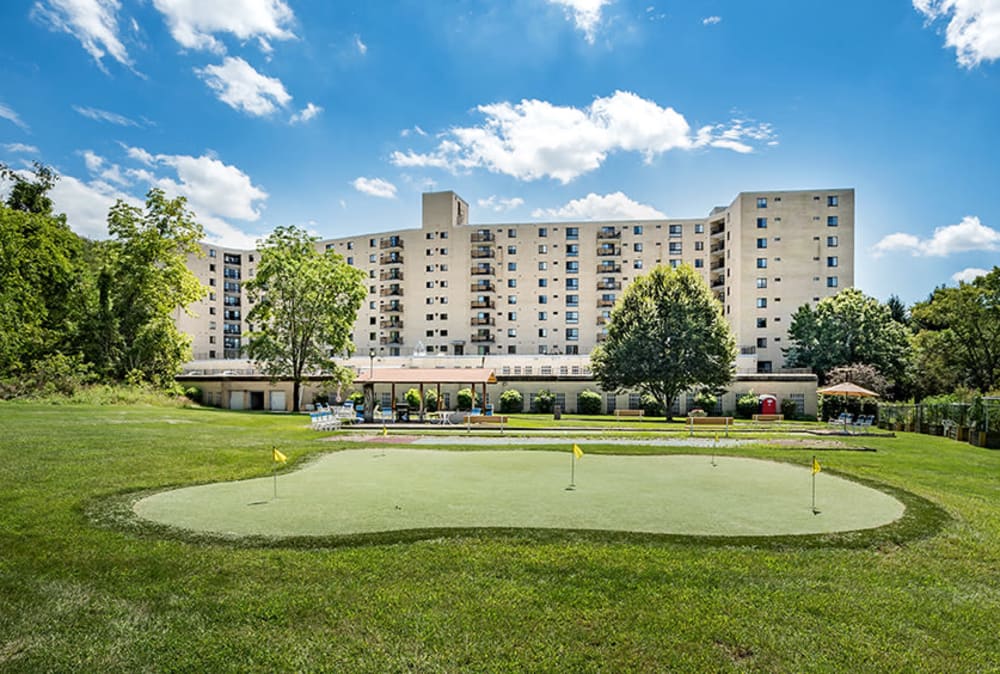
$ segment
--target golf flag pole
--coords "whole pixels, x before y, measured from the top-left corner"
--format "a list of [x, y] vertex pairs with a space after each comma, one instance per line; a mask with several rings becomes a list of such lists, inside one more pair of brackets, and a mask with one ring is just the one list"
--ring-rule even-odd
[[571, 461], [571, 482], [567, 490], [571, 490], [575, 489], [575, 461], [583, 456], [583, 452], [579, 445], [575, 444], [572, 446]]
[[277, 482], [276, 478], [277, 476], [276, 471], [278, 463], [284, 463], [287, 461], [287, 457], [274, 446], [272, 448], [272, 465], [273, 487], [273, 491], [274, 499], [277, 499]]
[[812, 511], [815, 516], [819, 512], [816, 508], [816, 498], [815, 493], [816, 474], [821, 471], [821, 467], [814, 454], [813, 456], [811, 472], [812, 480]]

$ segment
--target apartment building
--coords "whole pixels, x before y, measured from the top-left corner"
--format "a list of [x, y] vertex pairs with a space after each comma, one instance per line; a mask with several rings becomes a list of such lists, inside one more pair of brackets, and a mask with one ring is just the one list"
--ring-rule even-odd
[[[319, 241], [320, 249], [332, 249], [367, 274], [367, 294], [352, 334], [357, 354], [380, 357], [559, 354], [586, 355], [604, 338], [612, 307], [632, 279], [658, 264], [689, 264], [702, 274], [720, 302], [739, 344], [739, 370], [764, 373], [780, 371], [791, 315], [799, 308], [854, 284], [854, 190], [848, 189], [742, 192], [728, 206], [714, 208], [706, 218], [469, 225], [469, 205], [452, 191], [423, 194], [421, 227]], [[203, 258], [190, 258], [190, 267], [210, 290], [205, 299], [192, 307], [193, 316], [178, 315], [178, 327], [193, 336], [194, 358], [200, 361], [239, 358], [245, 337], [249, 307], [239, 284], [254, 274], [256, 251], [225, 249], [205, 244]]]

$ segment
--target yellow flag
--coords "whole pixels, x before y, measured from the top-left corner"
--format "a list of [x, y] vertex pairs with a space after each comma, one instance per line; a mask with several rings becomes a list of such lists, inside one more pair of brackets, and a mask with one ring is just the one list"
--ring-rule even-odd
[[812, 474], [815, 475], [815, 474], [820, 472], [821, 471], [821, 467], [817, 459], [814, 456], [812, 464]]
[[273, 461], [283, 463], [287, 461], [287, 457], [281, 452], [274, 447], [272, 450], [272, 455]]
[[582, 458], [582, 457], [584, 453], [580, 447], [576, 444], [574, 444], [572, 448], [575, 458], [579, 459]]
[[383, 431], [382, 435], [385, 436], [387, 436], [387, 427], [385, 426], [383, 426]]

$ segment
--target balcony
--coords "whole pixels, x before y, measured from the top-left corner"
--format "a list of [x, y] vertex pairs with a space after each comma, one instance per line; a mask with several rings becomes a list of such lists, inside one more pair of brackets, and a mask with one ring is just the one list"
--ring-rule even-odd
[[398, 334], [393, 334], [387, 337], [380, 337], [379, 342], [382, 345], [402, 345], [402, 337]]
[[620, 264], [616, 263], [604, 263], [597, 265], [596, 271], [600, 274], [620, 273], [622, 268]]
[[724, 279], [720, 279], [712, 282], [710, 288], [713, 290], [715, 290], [723, 288], [725, 284]]
[[403, 296], [403, 291], [401, 287], [397, 284], [393, 284], [386, 288], [382, 288], [380, 291], [380, 296], [386, 297], [391, 296]]
[[495, 326], [495, 319], [491, 317], [472, 317], [470, 323], [473, 326]]
[[495, 269], [492, 265], [488, 264], [478, 264], [478, 265], [471, 267], [471, 272], [470, 272], [473, 276], [480, 275], [495, 275]]
[[756, 346], [740, 346], [740, 355], [756, 355]]
[[395, 268], [387, 270], [380, 271], [380, 281], [400, 281], [404, 278], [402, 269]]
[[383, 313], [403, 313], [403, 306], [401, 302], [395, 300], [380, 305], [380, 311]]
[[609, 299], [600, 299], [596, 302], [598, 307], [613, 307], [615, 304], [615, 300]]
[[603, 245], [597, 248], [597, 256], [602, 256], [621, 255], [621, 249], [619, 246], [609, 245]]
[[710, 229], [710, 236], [713, 237], [722, 235], [726, 231], [724, 222], [720, 222], [712, 225]]
[[597, 325], [605, 325], [610, 322], [610, 318], [603, 316], [598, 316], [596, 322]]
[[603, 280], [598, 282], [596, 286], [597, 290], [620, 290], [623, 284], [619, 281], [611, 280]]
[[404, 243], [401, 237], [397, 236], [383, 237], [379, 242], [380, 249], [386, 250], [387, 249], [401, 249], [404, 247]]
[[714, 254], [717, 253], [723, 252], [725, 248], [725, 242], [714, 243], [710, 248], [710, 253]]
[[478, 333], [471, 336], [471, 342], [476, 343], [480, 343], [495, 342], [495, 337], [492, 332], [486, 331], [482, 331]]
[[491, 282], [479, 282], [471, 284], [471, 292], [495, 292], [496, 290], [495, 285]]
[[480, 300], [472, 300], [470, 305], [472, 309], [491, 309], [495, 308], [495, 302], [490, 299], [484, 299]]
[[598, 333], [596, 337], [596, 339], [597, 343], [601, 343], [607, 340], [608, 336], [606, 333]]
[[402, 254], [398, 252], [391, 252], [387, 253], [384, 253], [379, 256], [379, 264], [402, 264], [404, 260]]
[[495, 234], [488, 230], [481, 230], [471, 235], [471, 243], [487, 243], [495, 241]]
[[724, 259], [719, 261], [715, 262], [711, 265], [710, 269], [713, 271], [724, 269], [726, 265]]
[[613, 228], [603, 228], [597, 232], [597, 240], [617, 239], [621, 239], [621, 231], [617, 230]]
[[471, 257], [475, 259], [488, 258], [493, 258], [497, 255], [495, 251], [492, 247], [486, 246], [481, 246], [474, 248], [471, 252]]
[[389, 319], [381, 320], [379, 324], [380, 329], [403, 329], [403, 321], [398, 318], [391, 318]]

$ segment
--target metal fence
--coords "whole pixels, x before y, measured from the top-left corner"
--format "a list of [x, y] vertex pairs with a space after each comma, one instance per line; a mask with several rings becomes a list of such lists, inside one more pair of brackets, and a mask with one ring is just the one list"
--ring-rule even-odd
[[991, 447], [1000, 447], [1000, 397], [981, 397], [969, 403], [945, 403], [923, 404], [883, 403], [879, 404], [879, 425], [887, 429], [947, 436], [957, 440], [967, 440], [977, 445]]

